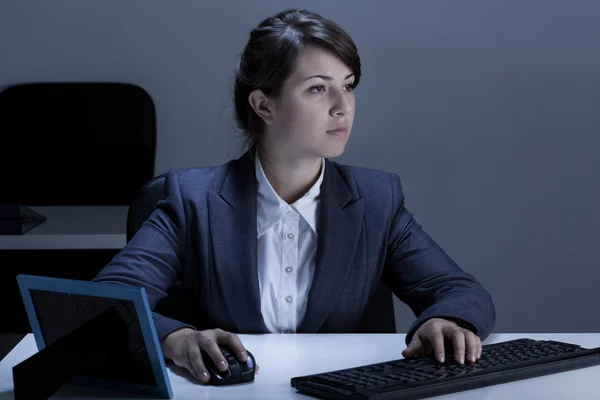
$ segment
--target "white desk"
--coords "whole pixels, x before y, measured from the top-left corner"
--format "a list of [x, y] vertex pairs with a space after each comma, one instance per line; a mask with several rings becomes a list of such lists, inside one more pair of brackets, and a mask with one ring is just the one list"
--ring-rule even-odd
[[0, 235], [0, 250], [95, 249], [121, 249], [126, 243], [126, 230], [127, 206], [75, 206], [71, 207], [29, 207], [46, 217], [46, 221], [23, 235]]
[[[404, 345], [404, 334], [358, 335], [328, 335], [324, 334], [296, 335], [269, 334], [265, 335], [240, 335], [242, 342], [255, 356], [260, 369], [254, 382], [235, 386], [216, 387], [200, 385], [179, 374], [173, 367], [167, 367], [175, 399], [270, 399], [277, 400], [310, 398], [295, 391], [290, 385], [290, 378], [294, 377], [400, 358]], [[455, 400], [504, 400], [508, 399], [531, 400], [537, 399], [552, 400], [588, 400], [600, 398], [600, 366], [582, 369], [437, 397], [434, 399]], [[0, 363], [0, 399], [13, 399], [12, 367], [38, 351], [30, 333]], [[600, 347], [600, 334], [499, 334], [490, 336], [485, 344], [525, 337], [536, 339], [551, 339], [571, 342], [587, 347]], [[124, 394], [89, 388], [64, 386], [52, 399], [119, 399], [136, 398]]]

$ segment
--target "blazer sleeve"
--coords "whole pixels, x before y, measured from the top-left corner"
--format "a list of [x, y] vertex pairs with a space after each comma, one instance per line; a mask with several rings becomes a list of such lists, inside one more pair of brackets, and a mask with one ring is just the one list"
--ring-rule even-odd
[[417, 318], [407, 333], [406, 344], [410, 343], [415, 332], [426, 320], [435, 317], [454, 320], [475, 333], [483, 340], [489, 335], [495, 322], [495, 309], [491, 296], [486, 290], [472, 275], [465, 272], [451, 259], [421, 227], [406, 208], [400, 180], [396, 174], [392, 174], [393, 216], [388, 236], [386, 262], [382, 277], [398, 298], [410, 307]]
[[[170, 171], [165, 178], [165, 187], [166, 199], [160, 201], [151, 215], [130, 241], [91, 281], [125, 284], [145, 288], [150, 308], [154, 309], [159, 301], [167, 296], [167, 291], [180, 274], [186, 238], [186, 218], [176, 171]], [[153, 312], [153, 319], [159, 341], [172, 332], [184, 327], [195, 328], [181, 322]]]

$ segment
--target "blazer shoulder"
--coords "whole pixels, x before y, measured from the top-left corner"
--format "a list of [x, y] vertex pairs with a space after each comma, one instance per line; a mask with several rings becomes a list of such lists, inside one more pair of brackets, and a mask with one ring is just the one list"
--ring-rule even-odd
[[396, 173], [370, 168], [340, 164], [333, 161], [333, 165], [341, 176], [345, 180], [349, 187], [354, 187], [360, 197], [374, 197], [387, 198], [391, 199], [392, 195], [397, 196], [402, 194], [400, 178]]
[[169, 170], [166, 174], [165, 182], [166, 190], [178, 190], [181, 194], [182, 198], [187, 198], [191, 196], [196, 197], [199, 192], [206, 192], [214, 189], [219, 177], [223, 176], [231, 163], [227, 163], [219, 166], [184, 168]]

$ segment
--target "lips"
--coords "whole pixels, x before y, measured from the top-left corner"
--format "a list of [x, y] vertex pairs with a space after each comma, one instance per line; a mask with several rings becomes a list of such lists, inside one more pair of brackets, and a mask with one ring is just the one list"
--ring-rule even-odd
[[344, 125], [339, 125], [341, 126], [337, 126], [332, 129], [326, 131], [327, 133], [332, 134], [339, 135], [346, 134], [348, 131], [348, 127]]

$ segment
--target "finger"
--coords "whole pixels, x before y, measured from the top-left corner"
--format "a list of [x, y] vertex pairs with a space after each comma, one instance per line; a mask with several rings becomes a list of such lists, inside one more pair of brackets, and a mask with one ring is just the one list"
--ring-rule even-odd
[[203, 381], [198, 375], [191, 362], [189, 360], [181, 365], [178, 365], [183, 368], [190, 373], [190, 374], [193, 378], [195, 380], [199, 382], [203, 382]]
[[184, 356], [186, 357], [184, 359], [180, 358], [175, 358], [173, 359], [173, 363], [178, 367], [188, 370], [193, 376], [199, 380], [200, 379], [196, 377], [196, 373], [191, 364], [188, 356]]
[[411, 341], [407, 347], [402, 353], [403, 357], [407, 358], [415, 356], [424, 354], [425, 350], [425, 348], [423, 344], [417, 335], [414, 335]]
[[477, 338], [472, 331], [464, 330], [465, 343], [466, 351], [466, 358], [467, 362], [471, 363], [475, 363], [477, 358], [478, 348]]
[[461, 328], [453, 328], [450, 335], [452, 342], [455, 360], [460, 364], [464, 364], [465, 354], [465, 336]]
[[477, 356], [477, 360], [479, 360], [481, 358], [483, 350], [483, 345], [478, 335], [477, 337], [478, 349]]
[[211, 379], [207, 371], [201, 355], [200, 348], [197, 344], [193, 344], [187, 349], [186, 353], [188, 358], [188, 364], [187, 368], [192, 374], [195, 378], [201, 382], [206, 383]]
[[438, 362], [443, 363], [445, 362], [444, 336], [441, 330], [438, 328], [433, 330], [431, 334], [429, 339], [432, 350], [435, 357]]
[[223, 372], [226, 371], [229, 367], [228, 363], [220, 349], [219, 346], [215, 340], [210, 339], [202, 342], [201, 347], [206, 353], [213, 361], [217, 368], [218, 369]]
[[217, 337], [217, 343], [228, 346], [235, 354], [238, 359], [243, 362], [246, 362], [248, 357], [246, 350], [241, 341], [238, 335], [228, 332], [222, 332]]

